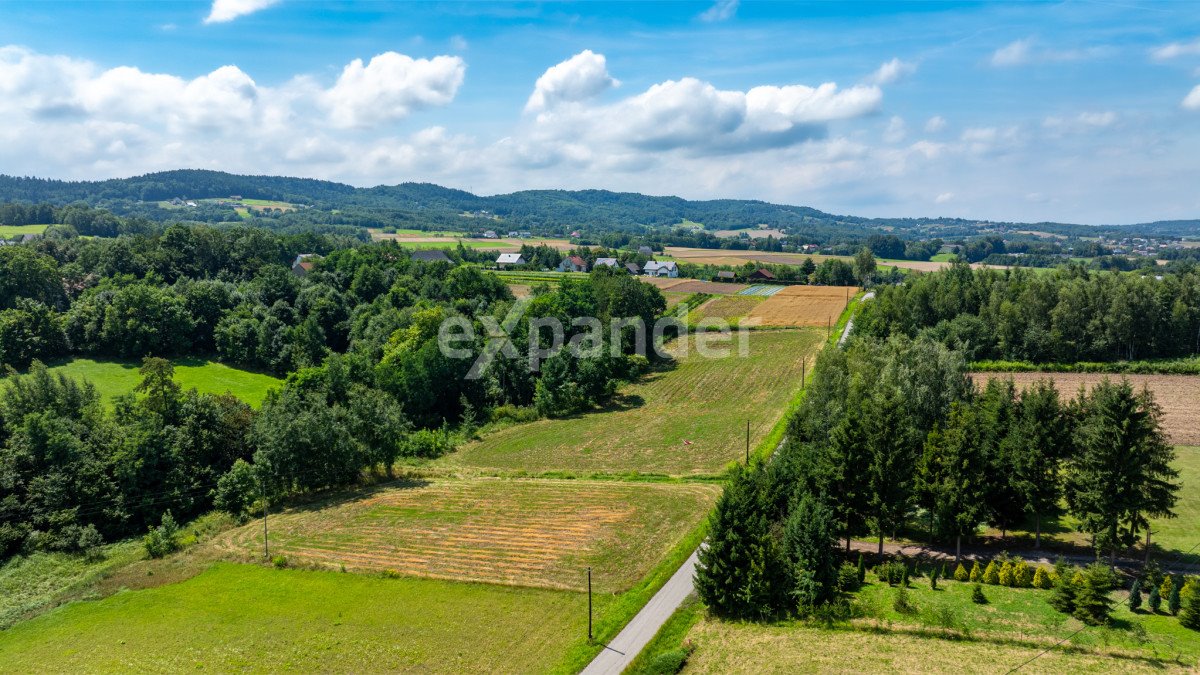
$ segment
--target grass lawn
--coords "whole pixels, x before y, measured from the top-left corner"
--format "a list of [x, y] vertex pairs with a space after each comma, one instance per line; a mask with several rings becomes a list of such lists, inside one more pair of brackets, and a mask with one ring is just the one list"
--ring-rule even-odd
[[30, 234], [39, 234], [45, 231], [50, 225], [45, 224], [33, 224], [29, 225], [0, 225], [0, 238], [12, 238], [19, 235]]
[[[710, 484], [594, 482], [557, 480], [439, 479], [431, 481], [404, 481], [270, 516], [270, 548], [295, 564], [380, 572], [389, 570], [412, 576], [573, 590], [585, 589], [585, 569], [592, 567], [595, 590], [611, 594], [629, 589], [698, 525], [711, 508], [721, 488]], [[253, 522], [215, 538], [210, 545], [236, 559], [250, 560], [261, 556], [262, 523]]]
[[749, 335], [749, 357], [738, 357], [738, 344], [731, 346], [729, 358], [702, 358], [693, 348], [673, 369], [651, 373], [639, 382], [623, 387], [612, 409], [563, 419], [541, 420], [492, 432], [438, 461], [442, 465], [504, 471], [607, 473], [639, 472], [678, 475], [710, 475], [719, 473], [728, 462], [742, 459], [746, 440], [746, 422], [750, 420], [752, 447], [767, 434], [786, 409], [800, 383], [801, 364], [823, 345], [824, 330], [757, 331]]
[[120, 592], [103, 600], [74, 603], [0, 633], [0, 672], [178, 672], [188, 670], [256, 672], [543, 672], [554, 670], [568, 650], [586, 635], [586, 594], [407, 578], [390, 579], [332, 572], [281, 570], [249, 565], [218, 564], [188, 581], [145, 590]]
[[74, 554], [37, 552], [27, 556], [16, 556], [0, 563], [0, 630], [6, 627], [28, 612], [40, 610], [53, 603], [64, 594], [89, 585], [109, 572], [143, 556], [143, 548], [140, 541], [133, 540], [105, 546], [102, 555], [93, 561]]
[[[279, 386], [282, 381], [274, 376], [237, 369], [214, 361], [187, 358], [174, 360], [175, 380], [185, 390], [194, 388], [203, 393], [221, 394], [229, 392], [252, 406], [257, 407], [261, 404], [268, 390]], [[86, 379], [93, 383], [104, 399], [110, 400], [115, 396], [132, 392], [141, 379], [138, 370], [141, 362], [77, 358], [49, 367], [52, 373], [60, 372], [72, 377]]]
[[970, 601], [972, 584], [940, 581], [938, 591], [930, 590], [927, 578], [914, 579], [908, 593], [916, 611], [902, 614], [894, 610], [893, 601], [898, 590], [867, 576], [870, 583], [859, 592], [856, 601], [866, 616], [831, 629], [796, 621], [769, 625], [730, 623], [705, 617], [687, 635], [697, 648], [684, 672], [889, 672], [1006, 672], [1067, 637], [1068, 641], [1023, 668], [1021, 672], [1136, 672], [1194, 668], [1200, 655], [1200, 633], [1182, 628], [1174, 617], [1134, 613], [1120, 606], [1110, 627], [1081, 629], [1084, 624], [1054, 611], [1047, 603], [1048, 591], [984, 585], [989, 604], [979, 606]]

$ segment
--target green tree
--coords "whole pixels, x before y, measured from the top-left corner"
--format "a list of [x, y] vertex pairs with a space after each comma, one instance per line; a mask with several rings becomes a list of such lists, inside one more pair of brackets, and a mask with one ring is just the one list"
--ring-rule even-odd
[[988, 477], [988, 466], [977, 433], [979, 423], [975, 408], [971, 404], [955, 403], [951, 407], [944, 431], [936, 429], [928, 435], [922, 462], [921, 473], [924, 488], [931, 496], [933, 511], [944, 532], [955, 537], [956, 551], [955, 562], [961, 561], [961, 543], [963, 535], [972, 535], [985, 518]]
[[242, 459], [237, 459], [227, 472], [220, 477], [214, 497], [214, 507], [224, 511], [239, 519], [243, 518], [253, 505], [259, 494], [260, 482], [253, 466]]
[[870, 282], [876, 271], [876, 260], [870, 248], [864, 246], [858, 250], [854, 257], [854, 273], [859, 282], [864, 285]]
[[1114, 576], [1110, 567], [1098, 563], [1094, 563], [1086, 568], [1083, 574], [1083, 582], [1075, 590], [1073, 616], [1088, 625], [1105, 625], [1110, 621], [1113, 603], [1110, 593], [1114, 586]]
[[1154, 584], [1150, 584], [1150, 589], [1147, 595], [1147, 606], [1152, 614], [1156, 614], [1160, 611], [1161, 605], [1161, 597], [1158, 586]]
[[1141, 582], [1140, 578], [1135, 578], [1129, 592], [1128, 607], [1129, 605], [1130, 610], [1135, 612], [1142, 606], [1142, 599]]
[[62, 317], [40, 302], [23, 299], [18, 299], [15, 308], [0, 310], [0, 363], [18, 368], [26, 368], [34, 359], [45, 360], [66, 354], [67, 346]]
[[1033, 516], [1035, 524], [1035, 548], [1040, 547], [1042, 519], [1056, 510], [1062, 498], [1062, 462], [1072, 455], [1071, 419], [1062, 405], [1053, 382], [1047, 379], [1040, 379], [1022, 392], [1017, 415], [1012, 431], [1005, 440], [1005, 454], [1009, 459], [1012, 472], [1012, 484], [1027, 513]]
[[795, 572], [796, 586], [795, 594], [801, 607], [810, 609], [828, 602], [835, 597], [837, 590], [837, 567], [835, 529], [833, 514], [829, 508], [810, 495], [804, 495], [791, 509], [786, 522], [784, 534], [784, 548]]
[[1150, 518], [1173, 517], [1179, 486], [1175, 481], [1179, 472], [1171, 467], [1176, 453], [1161, 427], [1161, 412], [1148, 389], [1136, 395], [1126, 379], [1117, 384], [1106, 379], [1081, 398], [1081, 419], [1074, 436], [1078, 451], [1070, 466], [1068, 502], [1084, 531], [1095, 534], [1097, 548], [1107, 548], [1114, 563], [1118, 548], [1131, 546], [1137, 539], [1139, 532], [1148, 528]]
[[1182, 626], [1194, 630], [1200, 630], [1200, 583], [1194, 578], [1185, 583], [1180, 593], [1180, 599], [1178, 613], [1179, 621]]

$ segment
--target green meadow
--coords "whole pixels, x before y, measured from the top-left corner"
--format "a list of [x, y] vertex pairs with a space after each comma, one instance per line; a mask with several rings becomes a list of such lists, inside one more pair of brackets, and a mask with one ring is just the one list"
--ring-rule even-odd
[[[281, 385], [282, 380], [270, 375], [238, 369], [218, 362], [200, 359], [186, 358], [173, 360], [175, 381], [185, 390], [194, 388], [201, 393], [220, 394], [228, 392], [254, 407], [260, 406], [268, 391]], [[105, 400], [110, 400], [117, 396], [132, 392], [141, 380], [139, 373], [140, 362], [117, 360], [96, 360], [84, 358], [78, 358], [54, 365], [48, 369], [53, 373], [61, 373], [77, 379], [86, 379], [94, 385]]]

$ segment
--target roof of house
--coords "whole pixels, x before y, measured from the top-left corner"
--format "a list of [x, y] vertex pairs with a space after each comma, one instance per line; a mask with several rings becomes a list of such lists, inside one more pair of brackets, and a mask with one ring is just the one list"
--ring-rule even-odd
[[573, 255], [568, 258], [574, 265], [579, 266], [586, 266], [586, 261], [581, 257], [577, 255]]
[[632, 272], [637, 273], [641, 271], [637, 263], [633, 262], [628, 262], [624, 265], [626, 269]]
[[297, 267], [307, 272], [312, 270], [315, 264], [311, 262], [300, 262], [293, 266], [293, 269]]
[[435, 250], [417, 250], [412, 252], [412, 259], [419, 260], [427, 262], [452, 262], [448, 256], [441, 250], [433, 249]]
[[726, 270], [722, 270], [717, 273], [718, 278], [735, 278], [736, 276], [734, 272]]
[[617, 267], [617, 259], [610, 257], [605, 257], [603, 258], [597, 258], [595, 262], [595, 266], [602, 266]]
[[654, 251], [648, 246], [641, 246], [637, 249], [639, 253], [648, 254], [652, 253]]
[[670, 271], [676, 269], [676, 263], [672, 261], [648, 261], [644, 267], [644, 271], [651, 272], [655, 272], [659, 270], [666, 270]]
[[518, 253], [501, 253], [496, 261], [499, 264], [520, 264], [524, 262], [523, 257]]
[[757, 276], [762, 278], [773, 279], [776, 277], [771, 271], [761, 268], [752, 273], [752, 276]]

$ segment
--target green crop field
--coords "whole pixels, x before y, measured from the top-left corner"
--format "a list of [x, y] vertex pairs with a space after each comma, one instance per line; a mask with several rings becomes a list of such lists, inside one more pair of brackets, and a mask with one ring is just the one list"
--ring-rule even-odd
[[493, 432], [438, 461], [446, 465], [504, 471], [612, 473], [636, 472], [688, 475], [719, 473], [727, 463], [741, 458], [745, 448], [747, 419], [751, 428], [751, 448], [764, 437], [785, 411], [800, 382], [802, 365], [823, 343], [824, 331], [793, 330], [750, 333], [748, 357], [738, 357], [738, 341], [731, 348], [729, 358], [703, 358], [693, 349], [670, 370], [652, 373], [637, 383], [623, 387], [613, 409], [564, 419], [542, 420]]
[[103, 600], [76, 602], [0, 633], [0, 672], [178, 672], [182, 671], [253, 672], [544, 672], [556, 669], [569, 649], [586, 637], [586, 594], [579, 593], [407, 578], [392, 579], [334, 572], [280, 570], [248, 565], [218, 564], [188, 581], [144, 590], [120, 592]]
[[50, 225], [44, 224], [33, 224], [31, 225], [0, 225], [0, 238], [7, 239], [26, 234], [39, 234], [45, 231]]
[[[907, 592], [915, 611], [901, 614], [892, 607], [897, 590], [867, 575], [870, 582], [854, 599], [862, 615], [831, 630], [800, 622], [759, 625], [702, 618], [687, 634], [695, 649], [684, 673], [741, 672], [1008, 672], [1046, 649], [1050, 650], [1020, 672], [1145, 672], [1194, 669], [1200, 658], [1200, 633], [1180, 627], [1176, 618], [1118, 607], [1108, 628], [1085, 628], [1079, 621], [1054, 611], [1047, 602], [1050, 591], [984, 585], [987, 605], [977, 605], [970, 601], [972, 584], [942, 580], [937, 591], [930, 590], [927, 578], [915, 578]], [[1061, 647], [1053, 648], [1060, 640], [1067, 640]]]
[[[270, 389], [279, 386], [282, 381], [274, 376], [237, 369], [217, 362], [198, 359], [180, 359], [173, 361], [175, 372], [174, 380], [185, 390], [194, 388], [203, 393], [221, 394], [228, 392], [254, 407], [259, 406]], [[60, 372], [71, 377], [86, 379], [93, 383], [104, 399], [109, 400], [116, 396], [132, 392], [142, 378], [137, 374], [141, 362], [113, 360], [97, 360], [79, 358], [49, 367], [52, 373]]]
[[[697, 525], [714, 503], [720, 487], [706, 484], [623, 483], [612, 481], [511, 480], [501, 479], [440, 479], [431, 481], [407, 481], [270, 516], [270, 550], [300, 564], [358, 571], [392, 571], [414, 576], [574, 590], [583, 588], [585, 570], [592, 567], [595, 589], [611, 594], [629, 589]], [[245, 560], [258, 559], [262, 549], [262, 525], [252, 523], [217, 537], [210, 546], [221, 553]]]

